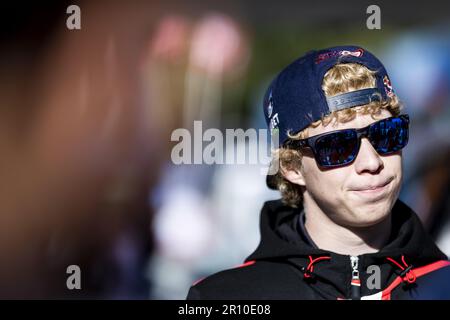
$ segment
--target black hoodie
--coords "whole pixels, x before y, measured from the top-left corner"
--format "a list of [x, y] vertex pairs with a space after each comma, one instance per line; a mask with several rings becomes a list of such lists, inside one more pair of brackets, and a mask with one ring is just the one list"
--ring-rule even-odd
[[196, 283], [190, 288], [187, 299], [385, 299], [450, 299], [450, 271], [448, 259], [437, 247], [424, 229], [416, 214], [398, 199], [392, 211], [392, 233], [387, 245], [377, 253], [365, 254], [355, 257], [338, 254], [317, 248], [302, 227], [302, 208], [296, 209], [282, 204], [281, 200], [267, 201], [262, 210], [260, 223], [261, 241], [255, 252], [248, 257], [243, 265], [232, 269], [219, 272]]

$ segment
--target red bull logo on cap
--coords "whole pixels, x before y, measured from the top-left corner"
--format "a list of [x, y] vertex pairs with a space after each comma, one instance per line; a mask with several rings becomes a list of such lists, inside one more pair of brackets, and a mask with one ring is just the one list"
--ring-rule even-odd
[[334, 57], [341, 56], [352, 55], [350, 56], [360, 57], [364, 54], [364, 50], [360, 48], [355, 51], [344, 50], [334, 51], [327, 52], [319, 54], [315, 61], [316, 64], [320, 63], [323, 61]]

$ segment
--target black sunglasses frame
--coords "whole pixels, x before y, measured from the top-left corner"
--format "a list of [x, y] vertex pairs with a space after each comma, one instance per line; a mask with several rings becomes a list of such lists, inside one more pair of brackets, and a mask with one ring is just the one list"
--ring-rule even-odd
[[[307, 148], [311, 149], [313, 153], [317, 163], [322, 167], [327, 168], [331, 168], [344, 166], [349, 164], [353, 162], [356, 158], [359, 151], [362, 138], [367, 138], [370, 142], [369, 135], [370, 128], [384, 121], [388, 121], [392, 119], [400, 118], [406, 122], [407, 126], [409, 126], [409, 115], [403, 114], [398, 116], [382, 119], [362, 128], [351, 128], [332, 131], [310, 137], [305, 139], [297, 140], [289, 140], [285, 145], [285, 147], [290, 149], [299, 150], [303, 148]], [[343, 132], [349, 130], [356, 132], [357, 144], [356, 153], [353, 158], [353, 159], [347, 162], [339, 164], [331, 165], [321, 163], [320, 158], [316, 149], [316, 143], [320, 138], [337, 133]], [[400, 151], [398, 150], [389, 152], [381, 153], [377, 150], [380, 155], [387, 155]], [[402, 148], [407, 145], [408, 141], [408, 136], [405, 144]]]

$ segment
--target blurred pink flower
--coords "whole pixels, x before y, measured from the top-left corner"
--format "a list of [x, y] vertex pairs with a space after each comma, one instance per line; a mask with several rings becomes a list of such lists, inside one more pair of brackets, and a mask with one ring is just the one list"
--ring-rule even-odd
[[176, 15], [171, 15], [162, 19], [155, 32], [150, 48], [151, 57], [167, 60], [173, 62], [175, 62], [181, 58], [186, 51], [189, 34], [189, 23], [184, 17]]
[[190, 60], [193, 66], [198, 67], [213, 75], [219, 75], [225, 72], [231, 71], [239, 66], [242, 62], [247, 60], [248, 52], [247, 45], [240, 29], [236, 22], [227, 16], [215, 13], [208, 15], [199, 22], [193, 31]]

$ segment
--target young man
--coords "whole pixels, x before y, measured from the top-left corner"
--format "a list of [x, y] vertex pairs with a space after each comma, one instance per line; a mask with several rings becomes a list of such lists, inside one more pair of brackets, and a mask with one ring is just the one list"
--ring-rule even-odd
[[271, 84], [264, 99], [264, 113], [273, 137], [279, 139], [280, 147], [274, 154], [274, 160], [280, 164], [280, 171], [267, 179], [269, 187], [280, 189], [282, 199], [265, 203], [261, 215], [261, 241], [255, 252], [249, 256], [242, 266], [215, 274], [193, 285], [187, 299], [444, 299], [450, 299], [450, 263], [424, 230], [416, 214], [398, 199], [402, 178], [402, 150], [408, 143], [409, 117], [400, 112], [401, 106], [384, 67], [378, 59], [365, 49], [353, 46], [342, 46], [309, 52], [284, 69]]

